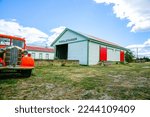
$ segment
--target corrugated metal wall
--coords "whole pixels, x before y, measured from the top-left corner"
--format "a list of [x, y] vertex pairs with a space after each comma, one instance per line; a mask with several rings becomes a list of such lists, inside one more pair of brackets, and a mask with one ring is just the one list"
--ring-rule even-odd
[[96, 64], [100, 61], [119, 61], [123, 62], [124, 60], [124, 51], [120, 51], [120, 49], [115, 48], [107, 46], [106, 48], [106, 46], [95, 43], [89, 42], [89, 65], [93, 65]]
[[120, 61], [120, 50], [113, 48], [108, 48], [107, 51], [108, 51], [107, 56], [107, 61]]
[[68, 60], [79, 60], [79, 63], [82, 64], [87, 65], [87, 61], [88, 63], [87, 58], [87, 46], [88, 42], [86, 41], [82, 41], [84, 42], [73, 43], [69, 43], [68, 46]]
[[90, 42], [89, 43], [89, 65], [93, 65], [98, 64], [99, 60], [99, 44], [94, 43]]

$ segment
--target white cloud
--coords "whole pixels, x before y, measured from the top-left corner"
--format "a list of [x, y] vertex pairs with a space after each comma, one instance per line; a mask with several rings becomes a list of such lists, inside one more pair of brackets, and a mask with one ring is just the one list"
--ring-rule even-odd
[[51, 33], [53, 33], [50, 37], [49, 35], [48, 42], [49, 43], [51, 44], [62, 32], [63, 32], [66, 27], [62, 26], [55, 28], [50, 30]]
[[0, 19], [0, 33], [5, 34], [11, 35], [15, 35], [23, 37], [25, 37], [27, 44], [32, 45], [40, 45], [45, 46], [46, 43], [48, 38], [48, 35], [41, 31], [33, 27], [25, 27], [16, 22], [16, 20], [14, 19], [10, 20], [12, 21], [7, 21], [3, 19]]
[[47, 46], [45, 45], [50, 46], [50, 45], [60, 34], [65, 28], [64, 26], [61, 26], [50, 30], [51, 33], [54, 33], [51, 35], [50, 36], [41, 31], [40, 30], [33, 27], [25, 27], [19, 24], [16, 19], [13, 19], [9, 21], [3, 20], [5, 19], [0, 19], [0, 33], [4, 34], [13, 35], [24, 37], [25, 37], [26, 41], [28, 45]]
[[141, 57], [145, 56], [150, 57], [150, 39], [148, 39], [148, 40], [143, 43], [144, 44], [140, 44], [130, 45], [125, 48], [131, 49], [130, 50], [135, 54], [133, 55], [137, 56], [137, 51], [140, 58]]
[[[129, 20], [129, 24], [128, 22], [127, 27], [132, 27], [131, 32], [144, 31], [150, 31], [150, 7], [149, 9], [150, 4], [150, 0], [93, 0], [97, 3], [113, 4], [113, 11], [116, 16], [117, 17], [121, 19], [127, 19]], [[139, 57], [147, 56], [150, 57], [150, 39], [149, 39], [142, 44], [136, 44], [127, 46], [126, 48], [129, 48], [137, 57], [137, 47], [138, 49], [138, 53]]]
[[127, 27], [132, 27], [131, 32], [144, 31], [150, 31], [150, 2], [149, 0], [93, 0], [97, 3], [100, 3], [113, 4], [113, 11], [115, 15], [116, 13], [116, 17], [120, 18], [121, 19], [127, 19], [129, 20], [129, 24], [128, 22]]
[[51, 33], [54, 33], [51, 35], [50, 36], [43, 32], [38, 29], [37, 29], [33, 27], [25, 27], [21, 25], [18, 23], [17, 23], [16, 19], [12, 19], [11, 21], [7, 21], [3, 19], [0, 19], [0, 33], [5, 34], [18, 36], [25, 37], [27, 44], [28, 45], [46, 46], [47, 45], [49, 46], [59, 35], [65, 28], [64, 26], [61, 26], [50, 30]]

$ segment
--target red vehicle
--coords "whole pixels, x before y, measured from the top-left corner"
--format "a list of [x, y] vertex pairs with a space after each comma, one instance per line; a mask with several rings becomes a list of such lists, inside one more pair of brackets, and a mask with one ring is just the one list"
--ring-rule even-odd
[[30, 77], [31, 75], [32, 70], [34, 67], [34, 60], [28, 52], [27, 53], [25, 39], [23, 38], [8, 35], [0, 34], [0, 70], [1, 74], [3, 72], [18, 72], [22, 74], [22, 75], [26, 77]]

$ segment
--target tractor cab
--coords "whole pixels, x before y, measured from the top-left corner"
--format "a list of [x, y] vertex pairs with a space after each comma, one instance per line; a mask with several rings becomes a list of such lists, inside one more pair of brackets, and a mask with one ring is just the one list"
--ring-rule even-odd
[[17, 36], [12, 36], [8, 35], [0, 34], [0, 72], [3, 73], [1, 72], [6, 72], [11, 71], [20, 72], [23, 76], [30, 77], [32, 70], [34, 67], [34, 59], [30, 56], [32, 55], [29, 55], [26, 49], [26, 45], [25, 40], [24, 38], [16, 37]]

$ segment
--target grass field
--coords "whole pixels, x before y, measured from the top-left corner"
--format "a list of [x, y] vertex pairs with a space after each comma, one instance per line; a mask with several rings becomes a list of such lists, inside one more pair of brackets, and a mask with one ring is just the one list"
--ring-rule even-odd
[[10, 100], [23, 99], [27, 100], [28, 99], [34, 100], [35, 99], [78, 99], [124, 99], [150, 99], [150, 63], [131, 63], [133, 64], [120, 65], [122, 64], [103, 66], [74, 66], [76, 65], [70, 66], [65, 66], [45, 65], [37, 65], [34, 70], [30, 78], [22, 78], [20, 74], [0, 74], [0, 99], [6, 99]]

